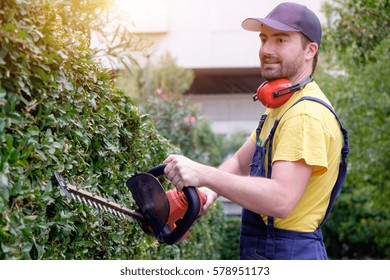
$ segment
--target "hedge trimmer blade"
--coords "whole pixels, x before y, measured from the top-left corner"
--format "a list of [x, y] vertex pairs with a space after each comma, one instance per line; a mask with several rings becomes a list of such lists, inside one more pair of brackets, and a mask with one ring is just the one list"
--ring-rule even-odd
[[73, 199], [78, 202], [94, 208], [99, 209], [104, 212], [112, 215], [119, 218], [126, 219], [133, 219], [142, 220], [144, 219], [143, 215], [113, 201], [82, 189], [69, 183], [68, 181], [64, 179], [56, 172], [54, 174], [56, 179], [69, 200]]

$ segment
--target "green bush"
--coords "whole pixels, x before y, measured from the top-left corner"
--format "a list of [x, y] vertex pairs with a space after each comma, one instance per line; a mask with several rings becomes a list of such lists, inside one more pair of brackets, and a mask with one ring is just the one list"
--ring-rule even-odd
[[239, 242], [240, 232], [241, 218], [239, 217], [230, 217], [226, 219], [226, 227], [225, 232], [223, 236], [223, 243], [224, 245], [223, 252], [221, 252], [221, 259], [230, 260], [240, 259], [239, 258]]
[[[55, 1], [14, 1], [8, 0], [0, 2], [0, 144], [0, 259], [140, 259], [163, 258], [218, 258], [212, 250], [197, 252], [198, 248], [218, 246], [219, 227], [209, 228], [212, 218], [222, 221], [218, 207], [214, 207], [209, 215], [200, 219], [194, 228], [190, 238], [165, 250], [154, 239], [147, 237], [136, 223], [119, 221], [109, 216], [101, 216], [94, 210], [82, 205], [68, 204], [52, 176], [55, 171], [86, 189], [103, 194], [129, 206], [134, 207], [124, 183], [131, 176], [162, 162], [169, 153], [176, 150], [166, 139], [156, 132], [152, 120], [147, 116], [140, 114], [130, 98], [115, 86], [115, 82], [109, 70], [103, 69], [94, 60], [93, 51], [88, 47], [88, 36], [72, 27], [58, 11]], [[72, 5], [73, 1], [62, 4], [62, 9], [69, 10], [65, 5]]]
[[[390, 150], [387, 142], [390, 136], [389, 123], [389, 108], [390, 101], [389, 94], [390, 84], [388, 79], [382, 79], [390, 74], [390, 68], [388, 63], [390, 40], [386, 39], [372, 53], [379, 57], [384, 58], [355, 69], [348, 69], [348, 75], [336, 78], [328, 75], [321, 76], [325, 91], [330, 93], [331, 100], [335, 100], [336, 109], [345, 126], [349, 130], [351, 151], [348, 157], [348, 174], [344, 185], [327, 222], [324, 227], [324, 235], [329, 254], [332, 258], [363, 259], [367, 258], [382, 259], [388, 259], [390, 255], [389, 244], [390, 246], [389, 199], [390, 195], [389, 160]], [[372, 93], [367, 95], [367, 89]]]

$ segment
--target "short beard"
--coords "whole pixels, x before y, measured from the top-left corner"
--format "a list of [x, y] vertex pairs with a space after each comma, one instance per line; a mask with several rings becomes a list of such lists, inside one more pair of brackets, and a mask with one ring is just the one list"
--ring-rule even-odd
[[271, 73], [269, 73], [263, 69], [263, 66], [261, 69], [261, 74], [263, 78], [267, 81], [273, 81], [279, 79], [284, 78], [286, 77], [282, 76], [281, 69], [279, 69], [279, 71]]
[[264, 56], [262, 62], [265, 61], [276, 61], [278, 64], [279, 68], [271, 73], [265, 70], [266, 64], [265, 66], [261, 65], [261, 74], [264, 79], [268, 81], [273, 81], [279, 79], [286, 78], [288, 79], [296, 75], [299, 71], [299, 70], [302, 66], [303, 62], [303, 58], [298, 55], [295, 58], [285, 62], [285, 63], [282, 62], [277, 58], [273, 56]]

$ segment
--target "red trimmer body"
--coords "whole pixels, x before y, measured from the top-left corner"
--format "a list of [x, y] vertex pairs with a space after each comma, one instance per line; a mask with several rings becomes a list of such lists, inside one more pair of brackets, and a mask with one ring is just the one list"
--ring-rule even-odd
[[190, 228], [198, 218], [206, 199], [204, 194], [194, 187], [185, 187], [181, 193], [176, 190], [172, 190], [165, 192], [157, 177], [163, 175], [166, 164], [161, 164], [143, 173], [138, 174], [129, 179], [126, 184], [139, 208], [138, 211], [145, 219], [139, 220], [141, 227], [146, 233], [155, 237], [161, 243], [170, 244], [174, 244], [187, 236]]
[[[179, 192], [176, 190], [171, 190], [166, 192], [169, 201], [170, 209], [169, 217], [167, 223], [173, 231], [175, 229], [177, 225], [175, 224], [178, 222], [182, 219], [188, 208], [188, 202], [183, 192]], [[198, 214], [198, 218], [206, 199], [206, 196], [201, 192], [197, 189], [196, 190], [196, 191], [200, 200], [200, 206]], [[188, 236], [189, 232], [188, 230], [183, 236], [182, 239], [186, 238]]]

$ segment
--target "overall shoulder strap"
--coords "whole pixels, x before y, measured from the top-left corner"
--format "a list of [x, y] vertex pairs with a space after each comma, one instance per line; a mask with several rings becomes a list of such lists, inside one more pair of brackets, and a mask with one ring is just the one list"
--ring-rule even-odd
[[[349, 147], [348, 132], [343, 126], [338, 116], [332, 107], [328, 104], [322, 100], [318, 98], [310, 96], [305, 96], [301, 98], [290, 107], [289, 109], [298, 103], [305, 100], [308, 100], [320, 103], [321, 104], [328, 108], [333, 114], [337, 120], [338, 122], [343, 135], [344, 140], [344, 144], [341, 152], [342, 158], [344, 161], [346, 159], [349, 153]], [[288, 108], [285, 113], [283, 115], [287, 112]]]
[[341, 151], [341, 160], [339, 164], [339, 173], [332, 191], [329, 203], [323, 220], [319, 226], [320, 229], [327, 219], [333, 207], [335, 200], [338, 195], [345, 180], [347, 172], [347, 164], [346, 159], [349, 153], [349, 147], [348, 132], [343, 126], [338, 116], [335, 112], [332, 107], [331, 107], [326, 103], [322, 100], [314, 97], [307, 96], [302, 98], [297, 102], [304, 100], [309, 100], [317, 102], [322, 104], [326, 107], [333, 113], [336, 118], [338, 122], [343, 135], [344, 144]]
[[[323, 220], [319, 226], [320, 229], [327, 219], [331, 211], [334, 204], [335, 200], [338, 195], [345, 180], [347, 172], [347, 164], [346, 159], [349, 153], [349, 149], [348, 132], [343, 126], [338, 116], [331, 106], [322, 100], [321, 99], [309, 96], [306, 96], [301, 98], [288, 108], [278, 120], [276, 120], [272, 129], [271, 136], [269, 144], [269, 151], [272, 151], [272, 147], [273, 137], [275, 131], [281, 119], [288, 110], [300, 102], [306, 100], [313, 101], [319, 103], [323, 105], [331, 111], [337, 120], [339, 124], [343, 137], [344, 143], [341, 152], [341, 160], [339, 164], [339, 173], [331, 194], [330, 200]], [[270, 171], [272, 164], [271, 152], [268, 152], [268, 167]], [[271, 171], [269, 175], [270, 177]]]

